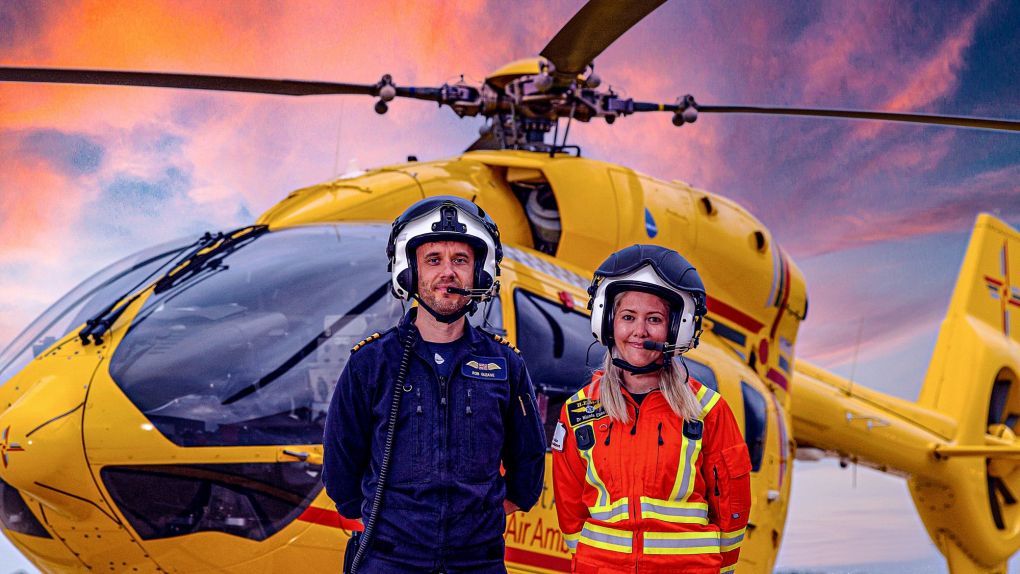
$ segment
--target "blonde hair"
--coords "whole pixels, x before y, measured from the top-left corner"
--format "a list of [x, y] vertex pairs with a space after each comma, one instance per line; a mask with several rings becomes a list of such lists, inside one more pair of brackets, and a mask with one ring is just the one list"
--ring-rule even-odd
[[[670, 407], [676, 415], [685, 421], [697, 420], [701, 414], [701, 405], [688, 383], [688, 369], [674, 361], [660, 370], [659, 381], [659, 388]], [[630, 421], [626, 401], [621, 390], [623, 383], [623, 370], [612, 363], [613, 354], [611, 350], [607, 350], [604, 360], [600, 389], [600, 399], [608, 417], [627, 425]]]

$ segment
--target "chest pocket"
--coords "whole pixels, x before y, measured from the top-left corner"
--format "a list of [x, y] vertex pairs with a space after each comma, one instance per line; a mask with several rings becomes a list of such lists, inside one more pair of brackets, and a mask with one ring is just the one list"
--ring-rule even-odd
[[460, 377], [453, 392], [450, 416], [453, 444], [456, 451], [452, 453], [451, 470], [454, 475], [468, 482], [487, 482], [495, 479], [499, 473], [504, 437], [504, 410], [508, 407], [506, 397], [508, 393], [506, 380], [484, 380], [471, 377]]
[[[435, 439], [437, 420], [436, 398], [431, 388], [412, 367], [408, 382], [412, 388], [402, 396], [390, 464], [390, 479], [396, 484], [422, 484], [430, 482], [436, 473], [436, 455], [437, 443]], [[384, 447], [392, 395], [392, 387], [388, 387], [377, 402], [377, 450], [381, 453]]]

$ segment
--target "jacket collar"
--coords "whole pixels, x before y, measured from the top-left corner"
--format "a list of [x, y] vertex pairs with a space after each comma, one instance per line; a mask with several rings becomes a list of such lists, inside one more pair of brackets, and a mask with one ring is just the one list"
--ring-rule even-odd
[[[418, 330], [414, 322], [417, 316], [418, 308], [413, 306], [402, 318], [398, 324], [397, 329], [401, 342], [407, 334], [413, 332], [416, 338], [419, 343], [424, 343]], [[465, 317], [464, 327], [465, 331], [464, 335], [467, 339], [469, 348], [473, 351], [477, 349], [486, 340], [480, 331], [472, 327]]]

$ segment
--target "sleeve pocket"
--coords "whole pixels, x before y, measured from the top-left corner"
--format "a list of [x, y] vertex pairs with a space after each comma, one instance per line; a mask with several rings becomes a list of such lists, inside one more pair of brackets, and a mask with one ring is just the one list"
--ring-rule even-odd
[[751, 471], [752, 467], [746, 444], [739, 443], [728, 447], [723, 450], [722, 455], [728, 474], [731, 479], [736, 479], [748, 475]]
[[750, 474], [752, 468], [747, 448], [743, 443], [738, 443], [722, 450], [723, 464], [727, 474], [728, 492], [724, 495], [730, 500], [728, 505], [731, 514], [742, 514], [746, 518], [747, 514], [751, 507]]

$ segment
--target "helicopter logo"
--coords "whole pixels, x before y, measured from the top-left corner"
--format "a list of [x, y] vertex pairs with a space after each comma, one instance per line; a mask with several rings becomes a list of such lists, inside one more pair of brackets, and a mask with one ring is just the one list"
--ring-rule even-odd
[[3, 467], [7, 468], [9, 464], [8, 457], [8, 452], [20, 452], [26, 450], [18, 443], [10, 443], [9, 438], [10, 426], [7, 426], [0, 437], [0, 460], [2, 460]]

